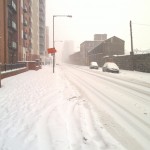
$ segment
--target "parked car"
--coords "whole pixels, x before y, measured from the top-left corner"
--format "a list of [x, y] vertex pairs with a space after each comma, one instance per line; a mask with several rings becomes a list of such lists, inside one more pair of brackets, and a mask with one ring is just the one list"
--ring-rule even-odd
[[91, 62], [89, 67], [91, 68], [89, 69], [98, 69], [99, 67], [97, 63], [98, 62]]
[[107, 62], [103, 65], [102, 70], [104, 72], [108, 72], [119, 73], [119, 67], [113, 62]]

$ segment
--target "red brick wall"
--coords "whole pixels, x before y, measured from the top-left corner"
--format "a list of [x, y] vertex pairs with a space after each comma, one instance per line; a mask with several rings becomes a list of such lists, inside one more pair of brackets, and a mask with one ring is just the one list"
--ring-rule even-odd
[[6, 52], [5, 48], [6, 42], [5, 44], [6, 39], [5, 41], [6, 37], [5, 39], [6, 34], [5, 31], [5, 25], [6, 27], [5, 22], [5, 15], [3, 14], [7, 14], [5, 12], [6, 9], [5, 2], [6, 4], [5, 0], [0, 0], [0, 63], [4, 63], [6, 58]]

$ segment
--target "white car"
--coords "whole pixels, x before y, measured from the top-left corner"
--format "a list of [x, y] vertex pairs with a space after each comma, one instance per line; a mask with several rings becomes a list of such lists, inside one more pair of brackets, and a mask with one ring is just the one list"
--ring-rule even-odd
[[119, 67], [113, 62], [107, 62], [103, 65], [102, 70], [104, 72], [108, 72], [119, 73]]
[[91, 62], [89, 67], [91, 68], [89, 69], [98, 69], [99, 67], [97, 63], [98, 62]]

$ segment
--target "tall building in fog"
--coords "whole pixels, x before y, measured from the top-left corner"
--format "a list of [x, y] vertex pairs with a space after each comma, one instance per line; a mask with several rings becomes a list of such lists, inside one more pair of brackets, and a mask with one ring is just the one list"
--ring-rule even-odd
[[64, 62], [68, 62], [69, 61], [69, 57], [72, 53], [73, 55], [74, 45], [73, 41], [65, 41], [64, 44], [62, 54], [62, 61]]
[[46, 36], [46, 46], [45, 44], [46, 48], [46, 52], [49, 47], [49, 28], [50, 27], [46, 26], [46, 31], [45, 36], [46, 34], [45, 38]]
[[44, 60], [44, 64], [49, 64], [52, 60], [50, 59], [52, 59], [49, 55], [47, 51], [47, 50], [49, 47], [49, 28], [50, 27], [46, 26], [45, 35], [45, 39], [46, 43], [45, 44], [45, 53]]

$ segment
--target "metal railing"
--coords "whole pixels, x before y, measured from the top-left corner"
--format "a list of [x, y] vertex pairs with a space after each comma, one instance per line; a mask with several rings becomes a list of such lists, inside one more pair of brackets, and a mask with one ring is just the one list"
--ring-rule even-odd
[[1, 64], [1, 72], [5, 71], [6, 72], [7, 71], [11, 71], [12, 70], [21, 68], [26, 67], [26, 63], [24, 62], [22, 63], [8, 64]]

